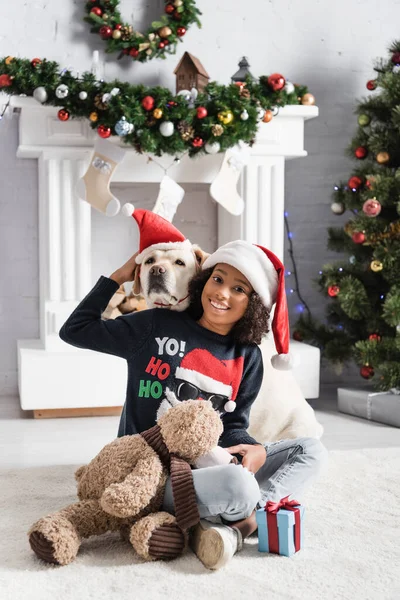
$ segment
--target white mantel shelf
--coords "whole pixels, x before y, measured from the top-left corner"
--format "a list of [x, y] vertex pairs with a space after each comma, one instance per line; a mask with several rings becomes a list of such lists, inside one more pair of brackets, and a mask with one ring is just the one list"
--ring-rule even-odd
[[[60, 408], [115, 406], [124, 402], [126, 367], [124, 361], [114, 357], [72, 348], [59, 339], [58, 330], [68, 315], [91, 287], [91, 207], [76, 197], [75, 184], [87, 169], [97, 134], [84, 119], [61, 122], [57, 117], [58, 107], [41, 106], [33, 98], [12, 96], [9, 104], [19, 112], [19, 143], [17, 154], [19, 158], [38, 159], [39, 205], [40, 336], [39, 340], [18, 340], [19, 388], [22, 408], [28, 410]], [[240, 238], [266, 246], [282, 259], [284, 246], [284, 165], [286, 160], [304, 157], [308, 154], [304, 148], [304, 122], [318, 116], [317, 106], [295, 106], [283, 107], [269, 124], [260, 123], [255, 143], [250, 149], [250, 161], [244, 168], [239, 184], [245, 207], [243, 214], [236, 218], [218, 206], [218, 245]], [[185, 155], [179, 163], [173, 164], [174, 156], [166, 155], [155, 159], [166, 168], [172, 165], [167, 173], [179, 183], [211, 183], [217, 175], [223, 159], [223, 154], [201, 156], [191, 160]], [[109, 140], [126, 148], [126, 155], [113, 174], [112, 183], [148, 183], [160, 181], [160, 167], [114, 137]], [[306, 398], [318, 397], [319, 383], [319, 350], [293, 342], [290, 351], [298, 350], [313, 367], [314, 376], [304, 372], [304, 366], [299, 368], [297, 378]]]

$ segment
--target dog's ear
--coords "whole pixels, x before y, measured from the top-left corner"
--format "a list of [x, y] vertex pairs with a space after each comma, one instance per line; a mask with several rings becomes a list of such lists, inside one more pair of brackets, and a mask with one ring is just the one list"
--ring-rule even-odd
[[209, 253], [207, 253], [200, 248], [200, 246], [196, 245], [192, 245], [192, 248], [195, 255], [196, 261], [197, 270], [199, 270], [201, 266], [209, 255]]
[[140, 265], [135, 266], [134, 275], [134, 281], [132, 289], [134, 295], [140, 295], [141, 293], [140, 274]]

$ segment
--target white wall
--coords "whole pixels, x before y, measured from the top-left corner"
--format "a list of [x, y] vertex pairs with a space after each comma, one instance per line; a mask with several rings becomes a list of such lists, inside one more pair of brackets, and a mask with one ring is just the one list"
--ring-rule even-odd
[[[100, 52], [105, 63], [104, 78], [116, 77], [133, 83], [158, 84], [174, 88], [173, 71], [183, 51], [187, 50], [199, 57], [213, 79], [226, 84], [237, 69], [238, 59], [245, 54], [250, 60], [252, 73], [257, 76], [278, 71], [294, 82], [305, 83], [316, 97], [321, 117], [306, 124], [306, 147], [310, 156], [288, 163], [286, 181], [286, 204], [294, 237], [295, 248], [303, 293], [316, 316], [323, 313], [321, 297], [311, 284], [321, 265], [333, 258], [326, 250], [326, 227], [344, 221], [344, 217], [334, 217], [330, 210], [330, 192], [336, 180], [347, 176], [352, 164], [342, 155], [356, 124], [352, 111], [355, 98], [366, 94], [365, 82], [373, 76], [372, 63], [374, 58], [384, 55], [388, 44], [399, 36], [400, 4], [399, 0], [302, 0], [256, 0], [246, 3], [241, 0], [198, 0], [197, 5], [203, 12], [202, 29], [192, 28], [187, 34], [177, 56], [144, 65], [118, 62]], [[1, 180], [0, 205], [0, 395], [17, 394], [16, 339], [38, 337], [37, 173], [35, 161], [16, 159], [17, 123], [16, 119], [8, 123], [0, 122], [0, 164]], [[84, 3], [80, 1], [58, 2], [15, 0], [3, 7], [0, 37], [0, 56], [43, 57], [58, 61], [62, 66], [82, 71], [90, 69], [92, 51], [104, 46], [81, 19]], [[177, 224], [192, 239], [212, 244], [215, 239], [215, 208], [204, 187], [196, 190], [191, 186], [184, 201], [188, 206], [191, 192], [196, 195], [195, 201], [205, 202], [201, 228], [196, 228], [190, 220], [191, 210], [184, 206]], [[165, 1], [122, 0], [121, 13], [139, 29], [161, 14]], [[129, 241], [129, 234], [120, 231], [120, 220], [112, 230], [109, 220], [95, 217], [99, 253], [104, 239], [110, 244]], [[330, 370], [323, 373], [324, 381], [339, 381]], [[138, 193], [149, 197], [153, 190], [138, 189]], [[213, 231], [205, 232], [206, 222], [213, 222]], [[95, 274], [101, 269], [101, 263], [94, 267]], [[293, 313], [295, 300], [289, 299]]]

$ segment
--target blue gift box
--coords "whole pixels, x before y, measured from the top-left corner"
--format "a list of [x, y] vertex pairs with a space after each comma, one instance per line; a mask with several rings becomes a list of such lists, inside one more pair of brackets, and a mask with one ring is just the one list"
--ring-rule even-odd
[[[272, 517], [277, 519], [278, 536], [279, 544], [279, 554], [289, 557], [296, 552], [295, 545], [295, 512], [281, 508], [276, 514], [271, 514]], [[258, 526], [258, 548], [260, 552], [270, 552], [270, 544], [267, 520], [267, 511], [263, 508], [256, 511], [256, 518]], [[300, 520], [300, 548], [303, 548], [303, 524], [304, 506], [298, 505]]]

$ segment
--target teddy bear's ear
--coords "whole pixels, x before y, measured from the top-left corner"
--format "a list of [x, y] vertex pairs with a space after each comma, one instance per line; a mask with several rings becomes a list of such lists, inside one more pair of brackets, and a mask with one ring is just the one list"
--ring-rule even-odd
[[201, 266], [209, 255], [209, 253], [207, 253], [200, 248], [201, 247], [193, 243], [192, 248], [195, 255], [197, 268], [200, 269]]
[[140, 295], [141, 293], [140, 274], [140, 265], [135, 266], [134, 277], [134, 281], [132, 289], [134, 295]]

